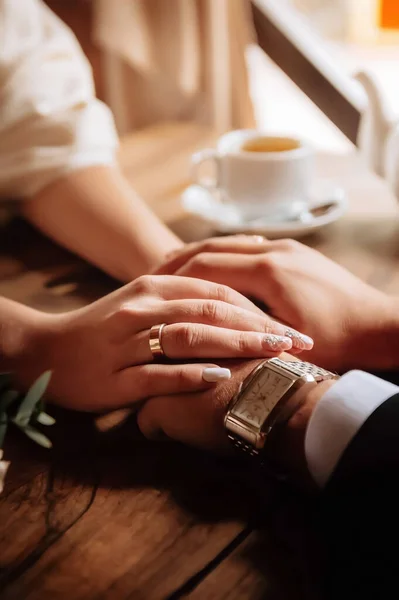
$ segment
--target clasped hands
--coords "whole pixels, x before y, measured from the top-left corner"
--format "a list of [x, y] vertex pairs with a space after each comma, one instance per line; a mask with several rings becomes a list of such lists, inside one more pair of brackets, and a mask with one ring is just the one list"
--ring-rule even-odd
[[[393, 367], [397, 358], [394, 351], [398, 333], [397, 300], [371, 287], [345, 269], [311, 248], [292, 240], [269, 241], [257, 236], [236, 236], [206, 240], [200, 243], [189, 244], [181, 251], [176, 252], [157, 272], [204, 279], [229, 286], [264, 303], [272, 316], [314, 339], [314, 347], [307, 346], [301, 357], [333, 371], [343, 372], [351, 368], [376, 369], [388, 369]], [[188, 394], [154, 398], [150, 399], [141, 410], [138, 419], [141, 430], [149, 437], [156, 437], [160, 432], [180, 441], [211, 449], [225, 448], [227, 443], [223, 427], [223, 419], [227, 406], [239, 385], [260, 360], [241, 361], [232, 365], [232, 380], [219, 383], [216, 388], [197, 394]], [[332, 382], [324, 382], [311, 392], [298, 413], [293, 415], [286, 429], [287, 436], [288, 462], [303, 457], [303, 439], [309, 419], [315, 406]]]
[[[354, 366], [366, 368], [372, 359], [375, 367], [388, 368], [391, 353], [384, 352], [389, 332], [396, 331], [396, 301], [368, 285], [318, 252], [291, 240], [270, 241], [254, 236], [234, 236], [188, 245], [174, 255], [152, 275], [142, 277], [84, 308], [61, 315], [50, 315], [29, 309], [19, 330], [19, 342], [11, 344], [8, 358], [10, 368], [25, 387], [43, 371], [50, 368], [53, 372], [49, 393], [55, 402], [73, 409], [99, 412], [144, 403], [138, 414], [138, 423], [144, 434], [151, 438], [162, 432], [175, 439], [207, 448], [220, 448], [226, 445], [222, 424], [226, 407], [238, 385], [259, 360], [288, 351], [293, 354], [305, 351], [303, 357], [331, 370], [344, 370]], [[149, 345], [149, 328], [166, 322], [162, 336], [163, 349], [171, 364], [153, 362]], [[206, 368], [224, 365], [231, 368], [232, 378], [218, 383], [206, 381]], [[250, 301], [249, 296], [266, 304], [272, 317], [265, 314]], [[229, 359], [236, 359], [233, 364], [224, 363]]]

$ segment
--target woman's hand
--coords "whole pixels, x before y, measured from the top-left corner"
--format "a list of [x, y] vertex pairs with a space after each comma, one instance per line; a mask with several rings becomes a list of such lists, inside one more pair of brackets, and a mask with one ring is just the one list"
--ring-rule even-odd
[[[45, 315], [34, 310], [33, 327], [26, 343], [19, 344], [10, 368], [17, 373], [20, 383], [27, 386], [44, 370], [51, 369], [53, 373], [49, 389], [49, 396], [60, 404], [74, 409], [99, 411], [129, 405], [149, 397], [205, 389], [210, 386], [209, 379], [216, 373], [203, 370], [214, 366], [213, 360], [223, 357], [272, 357], [292, 348], [293, 343], [306, 345], [297, 334], [288, 338], [285, 334], [287, 328], [276, 323], [238, 293], [222, 285], [188, 278], [168, 276], [144, 276], [85, 308], [62, 315]], [[149, 330], [153, 325], [166, 323], [162, 333], [162, 344], [166, 357], [173, 360], [174, 364], [153, 364], [149, 343]], [[204, 364], [177, 364], [191, 359], [205, 359]], [[227, 376], [223, 370], [215, 376]]]
[[393, 299], [368, 285], [320, 253], [298, 242], [291, 240], [269, 241], [259, 236], [234, 236], [207, 240], [201, 243], [187, 245], [183, 251], [178, 251], [158, 272], [201, 278], [233, 287], [245, 295], [261, 300], [275, 318], [309, 335], [314, 339], [315, 347], [307, 357], [315, 362], [331, 369], [342, 370], [352, 367], [375, 368], [392, 368], [396, 348], [390, 341], [397, 329]]

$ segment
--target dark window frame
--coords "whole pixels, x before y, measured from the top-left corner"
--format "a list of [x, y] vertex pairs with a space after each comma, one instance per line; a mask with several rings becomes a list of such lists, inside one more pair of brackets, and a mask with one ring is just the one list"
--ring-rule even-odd
[[306, 47], [306, 40], [300, 41], [301, 31], [294, 35], [290, 34], [284, 26], [284, 7], [278, 15], [278, 0], [273, 0], [273, 7], [268, 0], [251, 0], [253, 20], [259, 46], [273, 61], [321, 110], [341, 131], [350, 141], [356, 144], [360, 122], [361, 112], [359, 104], [347, 85], [348, 75], [333, 73], [327, 60], [323, 66], [322, 52], [318, 52]]

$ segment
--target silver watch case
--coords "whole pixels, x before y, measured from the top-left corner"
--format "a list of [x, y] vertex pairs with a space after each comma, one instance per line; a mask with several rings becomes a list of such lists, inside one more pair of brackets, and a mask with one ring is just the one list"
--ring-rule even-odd
[[252, 454], [258, 454], [265, 444], [268, 435], [277, 422], [288, 420], [293, 411], [292, 405], [288, 410], [287, 402], [291, 396], [306, 384], [334, 378], [335, 375], [310, 363], [299, 361], [292, 362], [284, 361], [278, 358], [274, 358], [260, 364], [248, 377], [243, 383], [231, 402], [225, 418], [224, 423], [229, 437], [237, 447]]

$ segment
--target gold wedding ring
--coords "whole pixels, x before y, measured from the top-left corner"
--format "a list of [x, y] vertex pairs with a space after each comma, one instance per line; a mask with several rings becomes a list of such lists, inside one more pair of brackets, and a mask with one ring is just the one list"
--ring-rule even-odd
[[154, 360], [162, 358], [165, 356], [162, 345], [162, 333], [163, 329], [166, 324], [164, 322], [163, 324], [157, 325], [152, 326], [150, 330], [149, 343], [150, 349]]

